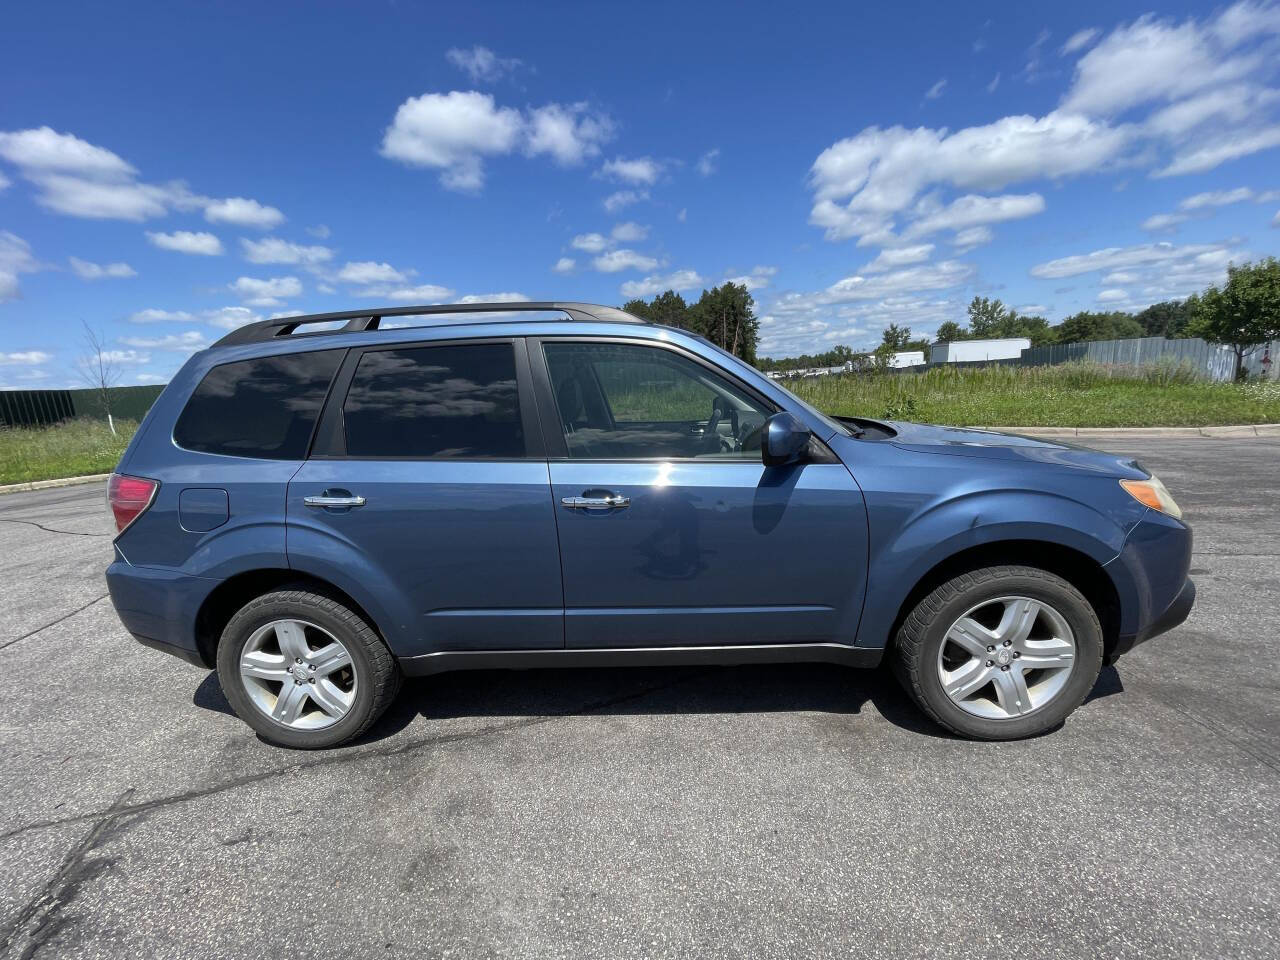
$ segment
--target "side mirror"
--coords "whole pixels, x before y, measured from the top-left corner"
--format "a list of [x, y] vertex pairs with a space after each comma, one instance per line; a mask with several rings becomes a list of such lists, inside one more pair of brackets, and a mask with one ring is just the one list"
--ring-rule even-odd
[[781, 466], [803, 461], [808, 448], [811, 436], [810, 430], [794, 415], [784, 411], [771, 416], [764, 424], [762, 440], [762, 459], [765, 466]]

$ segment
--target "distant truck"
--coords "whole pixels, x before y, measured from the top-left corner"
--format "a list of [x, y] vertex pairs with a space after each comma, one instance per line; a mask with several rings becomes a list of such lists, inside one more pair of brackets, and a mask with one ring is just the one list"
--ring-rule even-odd
[[1021, 356], [1023, 350], [1030, 348], [1032, 342], [1027, 338], [1004, 338], [955, 341], [940, 341], [933, 344], [931, 350], [931, 364], [1007, 359], [1015, 359]]

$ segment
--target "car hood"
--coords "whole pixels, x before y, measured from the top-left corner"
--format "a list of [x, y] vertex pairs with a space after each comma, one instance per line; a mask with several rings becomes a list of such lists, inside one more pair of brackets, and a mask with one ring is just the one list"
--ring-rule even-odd
[[1031, 437], [982, 429], [887, 421], [887, 425], [897, 434], [890, 442], [900, 447], [922, 453], [992, 459], [1029, 461], [1068, 467], [1108, 476], [1137, 479], [1145, 478], [1149, 474], [1132, 457], [1115, 455], [1051, 439]]

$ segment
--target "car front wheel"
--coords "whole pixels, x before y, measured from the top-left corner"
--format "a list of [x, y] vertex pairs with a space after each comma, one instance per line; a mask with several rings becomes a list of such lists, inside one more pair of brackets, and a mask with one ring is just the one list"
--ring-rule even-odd
[[1008, 740], [1036, 735], [1057, 726], [1080, 704], [1096, 682], [1103, 656], [1103, 636], [1097, 614], [1086, 598], [1068, 581], [1044, 570], [1022, 566], [1000, 566], [964, 573], [942, 584], [920, 601], [903, 622], [895, 641], [896, 671], [908, 692], [928, 715], [952, 732], [975, 739]]
[[221, 686], [236, 714], [267, 740], [285, 747], [309, 749], [336, 746], [362, 734], [383, 712], [398, 692], [400, 677], [397, 665], [375, 630], [362, 617], [337, 600], [304, 587], [274, 591], [250, 601], [229, 620], [218, 646], [217, 667]]

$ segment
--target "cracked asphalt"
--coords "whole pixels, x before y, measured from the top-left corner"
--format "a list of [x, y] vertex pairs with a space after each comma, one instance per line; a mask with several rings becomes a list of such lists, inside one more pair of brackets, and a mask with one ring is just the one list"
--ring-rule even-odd
[[1199, 601], [1188, 623], [1105, 670], [1089, 701], [1059, 730], [1032, 742], [980, 745], [949, 738], [920, 718], [886, 675], [823, 666], [553, 671], [445, 675], [409, 683], [391, 712], [357, 745], [320, 754], [267, 747], [230, 713], [213, 675], [132, 642], [104, 596], [111, 530], [100, 484], [0, 497], [0, 957], [535, 957], [539, 958], [794, 957], [1274, 957], [1280, 954], [1280, 705], [1275, 647], [1280, 619], [1280, 440], [1116, 439], [1094, 445], [1136, 454], [1170, 486], [1195, 528]]

